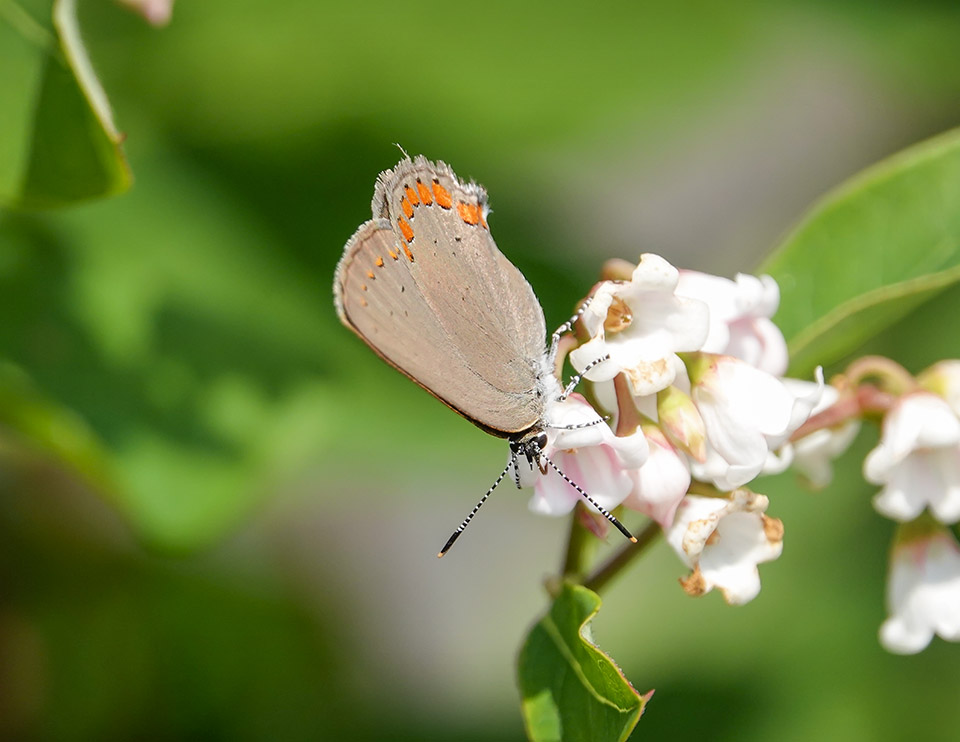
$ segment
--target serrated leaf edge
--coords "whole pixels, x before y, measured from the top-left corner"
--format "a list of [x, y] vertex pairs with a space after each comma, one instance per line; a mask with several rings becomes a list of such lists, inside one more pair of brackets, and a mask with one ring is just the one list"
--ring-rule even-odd
[[[602, 695], [585, 676], [571, 650], [564, 640], [563, 636], [558, 627], [548, 611], [541, 623], [572, 670], [595, 699], [621, 712], [630, 712], [634, 706], [622, 707]], [[599, 605], [581, 624], [578, 630], [578, 635], [581, 640], [599, 653], [614, 666], [620, 676], [627, 684], [636, 696], [638, 700], [638, 705], [642, 706], [641, 697], [612, 658], [584, 635], [584, 631], [587, 625], [597, 614], [599, 610]]]

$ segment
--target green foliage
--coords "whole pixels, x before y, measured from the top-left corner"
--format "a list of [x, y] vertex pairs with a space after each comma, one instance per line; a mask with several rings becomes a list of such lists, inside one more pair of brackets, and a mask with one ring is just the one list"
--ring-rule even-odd
[[901, 152], [857, 176], [825, 197], [760, 268], [780, 282], [781, 307], [775, 319], [789, 341], [792, 374], [805, 377], [814, 366], [838, 361], [960, 279], [960, 133], [958, 129]]
[[[114, 481], [105, 490], [103, 477], [91, 482], [121, 508], [141, 537], [163, 548], [189, 549], [212, 541], [257, 503], [273, 477], [316, 454], [348, 415], [317, 377], [328, 364], [318, 328], [335, 322], [327, 295], [312, 290], [312, 282], [270, 258], [260, 247], [272, 239], [239, 213], [238, 207], [206, 197], [202, 176], [170, 166], [150, 166], [155, 176], [125, 198], [54, 216], [9, 218], [4, 226], [6, 265], [0, 267], [0, 313], [25, 319], [0, 326], [0, 341], [49, 396], [66, 401], [78, 414], [60, 413], [59, 419], [82, 419], [101, 439], [94, 444], [91, 433], [64, 463], [83, 472], [110, 470]], [[0, 422], [47, 451], [57, 448], [50, 431], [14, 406], [0, 407]], [[177, 203], [177, 219], [153, 208], [157, 203]]]
[[524, 644], [518, 659], [518, 675], [524, 718], [529, 738], [537, 742], [607, 742], [627, 740], [638, 720], [650, 695], [638, 695], [613, 661], [592, 642], [590, 623], [602, 605], [599, 596], [584, 587], [567, 583], [562, 588], [546, 615], [533, 627]]
[[0, 204], [12, 207], [41, 208], [67, 205], [86, 199], [120, 193], [130, 186], [131, 176], [121, 147], [122, 135], [115, 129], [109, 104], [86, 55], [77, 26], [74, 0], [0, 0], [0, 109]]

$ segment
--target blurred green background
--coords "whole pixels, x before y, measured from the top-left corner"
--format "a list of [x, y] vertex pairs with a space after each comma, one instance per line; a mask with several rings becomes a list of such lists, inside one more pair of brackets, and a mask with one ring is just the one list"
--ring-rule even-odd
[[[126, 195], [60, 212], [0, 213], [0, 360], [0, 407], [22, 425], [0, 430], [0, 737], [12, 739], [516, 740], [522, 738], [513, 663], [522, 637], [546, 602], [540, 583], [558, 567], [567, 524], [528, 515], [523, 497], [505, 486], [442, 563], [435, 552], [500, 469], [507, 451], [384, 365], [336, 320], [329, 286], [344, 242], [367, 217], [376, 174], [400, 159], [395, 145], [447, 161], [490, 191], [496, 240], [538, 291], [550, 327], [559, 324], [595, 280], [603, 259], [659, 252], [677, 265], [729, 275], [751, 269], [816, 197], [863, 166], [960, 121], [960, 9], [950, 2], [488, 3], [478, 5], [180, 0], [169, 28], [156, 30], [109, 1], [81, 2], [81, 28], [121, 129], [136, 183]], [[784, 556], [762, 568], [764, 591], [748, 607], [728, 608], [717, 595], [689, 600], [675, 583], [682, 566], [662, 544], [613, 585], [593, 633], [639, 690], [657, 689], [634, 738], [760, 740], [954, 738], [960, 647], [939, 641], [919, 657], [890, 657], [877, 644], [891, 525], [873, 512], [857, 467], [876, 434], [867, 430], [831, 490], [811, 495], [784, 478], [761, 484], [787, 528]], [[57, 464], [26, 438], [44, 439], [68, 464]]]

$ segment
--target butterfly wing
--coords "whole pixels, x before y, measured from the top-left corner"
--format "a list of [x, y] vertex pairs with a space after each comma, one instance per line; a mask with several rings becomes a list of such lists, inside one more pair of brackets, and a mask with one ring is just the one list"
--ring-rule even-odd
[[388, 362], [452, 408], [494, 435], [506, 436], [526, 430], [541, 421], [544, 403], [538, 379], [544, 353], [545, 325], [541, 307], [527, 281], [496, 247], [486, 222], [486, 194], [477, 184], [463, 184], [447, 166], [420, 157], [402, 162], [379, 176], [373, 202], [374, 219], [363, 224], [346, 246], [335, 277], [335, 301], [341, 320]]

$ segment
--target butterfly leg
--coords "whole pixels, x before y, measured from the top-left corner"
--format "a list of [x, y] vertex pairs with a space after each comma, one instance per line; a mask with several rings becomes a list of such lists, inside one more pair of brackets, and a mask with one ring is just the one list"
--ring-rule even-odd
[[[555, 362], [558, 346], [560, 339], [565, 333], [570, 331], [590, 305], [593, 297], [588, 297], [581, 305], [575, 314], [558, 328], [552, 335], [549, 356], [551, 364]], [[601, 363], [610, 359], [608, 354], [589, 362], [580, 373], [574, 375], [557, 400], [562, 402], [568, 398], [587, 372]]]
[[588, 297], [581, 305], [574, 315], [554, 331], [551, 338], [550, 352], [549, 356], [552, 362], [555, 358], [559, 341], [562, 335], [570, 331], [589, 306], [593, 297]]
[[565, 425], [552, 425], [548, 423], [544, 423], [544, 427], [555, 430], [576, 430], [591, 427], [606, 422], [610, 420], [610, 416], [604, 415], [596, 419], [581, 423]]
[[[549, 355], [550, 363], [554, 364], [558, 350], [559, 342], [562, 336], [571, 330], [575, 324], [581, 317], [590, 305], [593, 297], [588, 297], [581, 305], [573, 316], [564, 323], [552, 334]], [[573, 391], [581, 379], [584, 373], [598, 364], [609, 358], [609, 355], [590, 363], [581, 373], [574, 376], [559, 397], [557, 401], [564, 401]]]
[[574, 390], [586, 373], [601, 363], [610, 359], [609, 353], [601, 357], [596, 359], [587, 364], [581, 372], [573, 376], [560, 396], [558, 401], [564, 401]]

